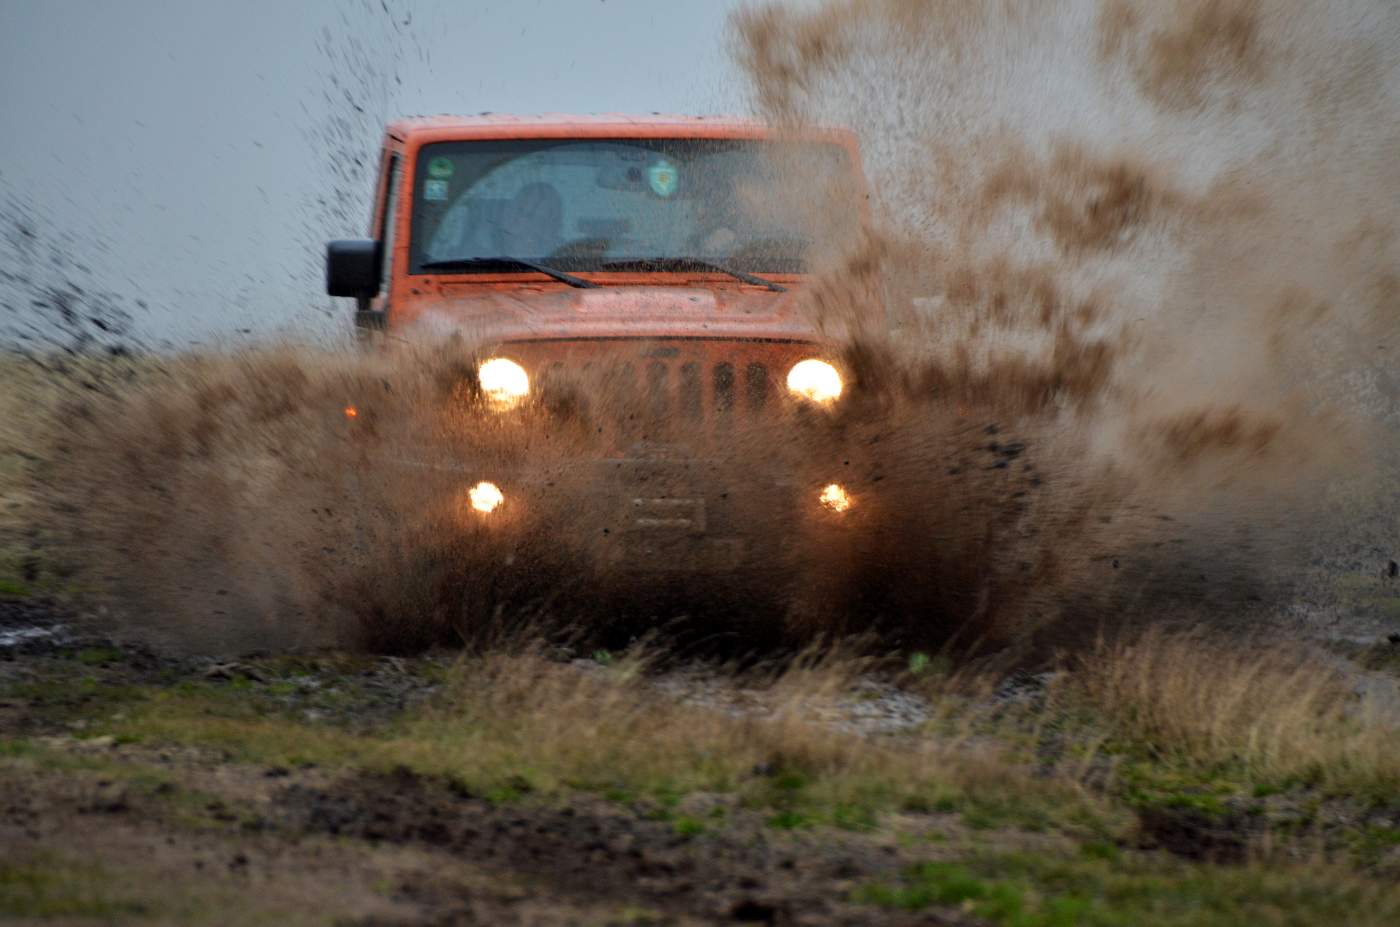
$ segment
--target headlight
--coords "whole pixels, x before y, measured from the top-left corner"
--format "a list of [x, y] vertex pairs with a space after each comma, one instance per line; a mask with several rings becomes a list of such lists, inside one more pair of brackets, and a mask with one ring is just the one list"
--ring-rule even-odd
[[832, 483], [823, 488], [819, 497], [820, 504], [829, 511], [837, 513], [842, 513], [850, 509], [852, 505], [851, 498], [845, 489], [838, 484]]
[[505, 358], [492, 358], [482, 363], [478, 370], [479, 383], [489, 402], [498, 409], [508, 409], [517, 405], [529, 394], [529, 378], [525, 369], [515, 362]]
[[819, 404], [831, 403], [838, 399], [842, 393], [843, 385], [839, 372], [829, 363], [815, 359], [806, 359], [796, 364], [790, 371], [787, 378], [787, 386], [792, 393], [799, 395]]
[[489, 514], [498, 508], [504, 501], [504, 495], [497, 485], [488, 481], [481, 481], [468, 491], [468, 497], [472, 508], [481, 514]]

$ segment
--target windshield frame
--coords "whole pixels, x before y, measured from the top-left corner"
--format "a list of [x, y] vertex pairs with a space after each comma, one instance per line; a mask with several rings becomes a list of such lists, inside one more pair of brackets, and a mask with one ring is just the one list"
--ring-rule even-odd
[[[422, 269], [433, 260], [421, 247], [424, 238], [432, 233], [422, 225], [419, 213], [433, 147], [440, 144], [505, 143], [555, 143], [634, 144], [638, 142], [690, 144], [814, 145], [829, 146], [842, 158], [837, 168], [850, 177], [858, 194], [863, 194], [863, 175], [854, 136], [844, 129], [822, 129], [782, 133], [760, 125], [708, 123], [698, 120], [691, 124], [635, 125], [531, 125], [532, 131], [479, 133], [449, 132], [442, 129], [412, 132], [405, 139], [405, 194], [399, 203], [402, 234], [397, 243], [399, 274], [411, 278], [499, 279], [521, 275], [538, 276], [538, 272], [526, 269], [510, 270], [500, 268]], [[727, 270], [705, 268], [620, 271], [603, 265], [619, 261], [615, 256], [601, 256], [594, 267], [566, 261], [556, 266], [571, 274], [608, 276], [726, 276]], [[782, 268], [745, 266], [738, 269], [777, 278], [799, 277], [809, 272], [801, 260], [790, 260]], [[865, 195], [858, 195], [856, 209], [864, 215], [868, 206]], [[494, 255], [461, 255], [460, 257], [507, 257]]]

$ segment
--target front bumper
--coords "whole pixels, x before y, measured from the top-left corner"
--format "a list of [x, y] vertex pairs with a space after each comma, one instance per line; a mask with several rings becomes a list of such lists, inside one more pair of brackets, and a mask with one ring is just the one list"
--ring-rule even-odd
[[564, 473], [467, 474], [466, 486], [481, 478], [497, 484], [504, 496], [503, 504], [492, 512], [466, 511], [463, 516], [508, 536], [538, 538], [546, 535], [603, 571], [634, 573], [721, 573], [749, 569], [775, 569], [798, 554], [803, 544], [846, 532], [860, 515], [858, 500], [838, 512], [825, 498], [832, 483], [780, 475], [741, 472], [730, 462], [700, 459], [621, 458], [578, 462]]

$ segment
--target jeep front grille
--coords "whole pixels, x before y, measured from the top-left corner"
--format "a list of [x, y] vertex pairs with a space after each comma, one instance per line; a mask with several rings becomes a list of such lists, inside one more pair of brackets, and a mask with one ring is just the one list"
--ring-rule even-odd
[[767, 367], [760, 363], [752, 363], [747, 366], [746, 373], [746, 395], [747, 405], [750, 412], [756, 414], [762, 410], [768, 401], [769, 393], [769, 381]]
[[[770, 382], [767, 365], [752, 362], [743, 368], [743, 403], [738, 402], [739, 380], [734, 363], [717, 362], [706, 372], [704, 366], [694, 360], [676, 365], [653, 360], [645, 367], [644, 406], [649, 418], [657, 422], [673, 417], [691, 423], [709, 421], [720, 423], [733, 420], [734, 414], [739, 409], [750, 415], [760, 415], [769, 401]], [[624, 380], [633, 375], [629, 371], [630, 365], [625, 365], [619, 373]], [[624, 397], [631, 391], [624, 391], [618, 395]]]
[[601, 433], [615, 429], [620, 438], [665, 442], [684, 441], [689, 435], [733, 433], [749, 423], [763, 422], [780, 411], [781, 371], [813, 349], [801, 343], [739, 342], [733, 345], [679, 340], [650, 342], [621, 341], [615, 344], [546, 342], [516, 349], [512, 355], [520, 358], [546, 395], [557, 386], [576, 398], [570, 402], [590, 410]]

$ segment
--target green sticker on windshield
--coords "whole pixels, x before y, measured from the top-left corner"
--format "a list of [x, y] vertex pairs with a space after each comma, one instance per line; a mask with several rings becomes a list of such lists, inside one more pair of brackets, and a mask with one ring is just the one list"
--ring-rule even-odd
[[442, 156], [432, 158], [428, 165], [428, 173], [429, 177], [437, 180], [445, 180], [450, 178], [454, 172], [454, 163], [449, 157]]
[[668, 198], [674, 194], [678, 185], [678, 169], [664, 158], [654, 163], [648, 170], [648, 178], [651, 189], [657, 196]]

